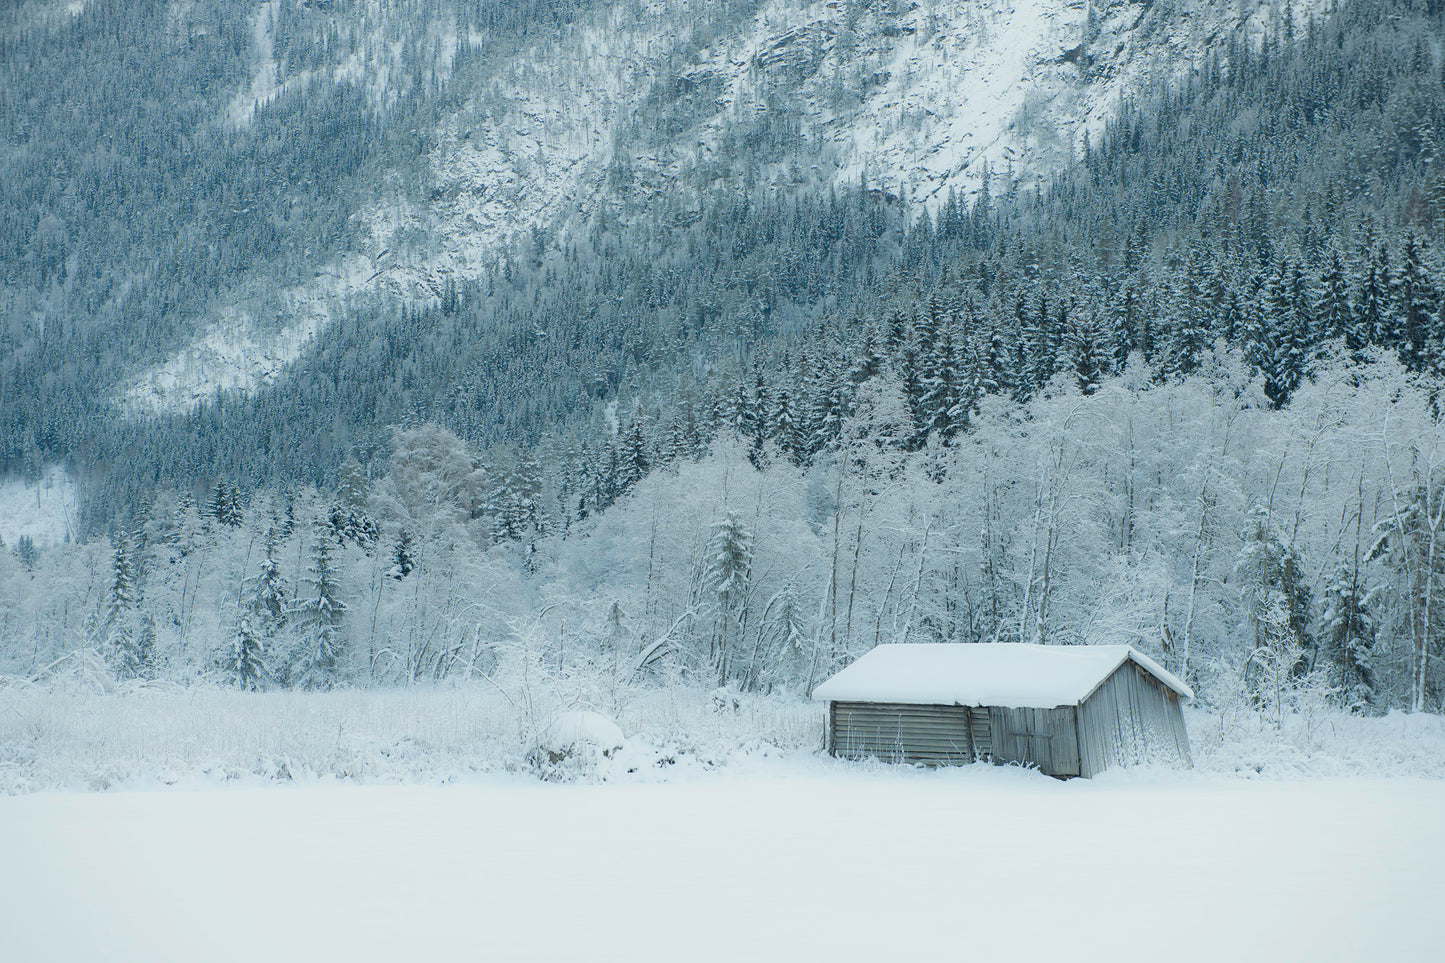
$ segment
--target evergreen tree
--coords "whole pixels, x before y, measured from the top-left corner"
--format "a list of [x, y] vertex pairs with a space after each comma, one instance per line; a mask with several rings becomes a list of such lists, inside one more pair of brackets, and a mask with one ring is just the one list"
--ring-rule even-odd
[[353, 544], [368, 552], [378, 539], [380, 531], [376, 520], [361, 507], [347, 507], [344, 502], [339, 501], [331, 507], [328, 518], [331, 533], [340, 545]]
[[243, 588], [244, 596], [236, 627], [229, 640], [216, 655], [216, 665], [228, 682], [246, 691], [258, 691], [272, 676], [270, 662], [273, 647], [286, 618], [286, 601], [278, 557], [276, 531], [272, 526], [266, 532], [262, 559], [255, 574], [248, 578]]
[[264, 540], [263, 555], [258, 571], [251, 581], [248, 606], [250, 615], [265, 638], [273, 637], [286, 621], [287, 603], [278, 553], [279, 544], [275, 527], [268, 527]]
[[[939, 337], [935, 351], [935, 360], [928, 375], [923, 398], [923, 407], [927, 418], [926, 429], [927, 433], [935, 433], [946, 442], [966, 426], [969, 405], [964, 404], [964, 375], [960, 356], [951, 330], [945, 329]], [[833, 437], [841, 428], [841, 419]]]
[[28, 571], [33, 571], [39, 555], [34, 543], [33, 537], [29, 535], [22, 535], [17, 539], [16, 555], [22, 566]]
[[305, 578], [307, 593], [293, 604], [290, 616], [300, 635], [301, 647], [294, 655], [287, 676], [295, 683], [307, 688], [329, 688], [340, 682], [344, 669], [344, 641], [343, 625], [347, 607], [341, 596], [334, 570], [333, 541], [325, 524], [318, 521], [313, 527], [311, 550]]
[[925, 400], [926, 386], [918, 349], [910, 340], [905, 345], [898, 362], [900, 383], [909, 415], [909, 429], [905, 443], [910, 450], [921, 448], [927, 432], [930, 419]]
[[1065, 350], [1082, 393], [1088, 395], [1093, 393], [1108, 372], [1109, 359], [1106, 347], [1092, 318], [1079, 313], [1074, 316], [1065, 340]]
[[706, 595], [706, 603], [711, 616], [711, 628], [709, 636], [709, 662], [718, 684], [723, 685], [735, 680], [739, 667], [736, 662], [747, 625], [747, 610], [752, 570], [752, 535], [736, 512], [728, 511], [713, 526], [709, 540], [702, 582]]
[[[1316, 310], [1321, 334], [1325, 339], [1346, 339], [1352, 327], [1352, 318], [1348, 282], [1339, 253], [1332, 250], [1329, 264], [1321, 280], [1319, 301]], [[1357, 351], [1361, 346], [1350, 346]]]
[[1252, 298], [1244, 303], [1244, 316], [1240, 334], [1240, 345], [1244, 359], [1252, 368], [1265, 374], [1267, 380], [1275, 359], [1269, 304], [1257, 298]]
[[239, 490], [227, 484], [224, 480], [220, 480], [213, 489], [207, 513], [219, 524], [232, 528], [239, 527], [243, 520]]
[[1137, 307], [1135, 290], [1132, 285], [1126, 285], [1111, 301], [1109, 311], [1109, 344], [1110, 366], [1114, 371], [1123, 371], [1127, 364], [1130, 355], [1136, 348]]
[[1023, 354], [1023, 377], [1018, 381], [1027, 387], [1027, 397], [1041, 389], [1053, 375], [1056, 369], [1056, 341], [1058, 333], [1055, 329], [1055, 321], [1049, 316], [1047, 296], [1039, 294], [1036, 310], [1025, 315], [1025, 322], [1020, 334], [1020, 344]]
[[1403, 259], [1396, 286], [1396, 304], [1394, 313], [1400, 322], [1400, 355], [1403, 362], [1414, 370], [1424, 370], [1438, 365], [1441, 347], [1436, 337], [1435, 310], [1438, 295], [1433, 289], [1423, 261], [1423, 255], [1419, 244], [1412, 234], [1406, 237]]
[[416, 568], [413, 539], [408, 530], [402, 529], [399, 533], [392, 554], [392, 564], [387, 573], [393, 580], [402, 581]]
[[1393, 343], [1396, 331], [1393, 316], [1392, 282], [1388, 264], [1387, 248], [1382, 242], [1373, 255], [1367, 255], [1367, 269], [1355, 302], [1357, 307], [1355, 319], [1356, 334], [1352, 341], [1370, 345], [1387, 346]]
[[[496, 483], [487, 500], [487, 510], [495, 519], [495, 537], [500, 540], [523, 540], [544, 529], [542, 498], [542, 472], [534, 454], [525, 448], [515, 459], [493, 473]], [[628, 486], [635, 483], [635, 479], [625, 478], [621, 480]], [[624, 456], [618, 464], [626, 465]]]
[[756, 443], [766, 437], [768, 429], [768, 415], [770, 404], [769, 393], [764, 373], [760, 368], [755, 376], [755, 381], [751, 397], [748, 402], [744, 424], [744, 433]]
[[136, 623], [136, 610], [140, 600], [136, 578], [135, 561], [128, 535], [122, 530], [116, 536], [113, 552], [111, 577], [106, 600], [106, 608], [102, 626], [105, 633], [106, 649], [118, 677], [124, 679], [149, 676], [152, 667], [153, 646], [149, 648], [140, 628]]
[[986, 344], [976, 367], [977, 375], [978, 395], [1007, 395], [1013, 388], [1011, 373], [1011, 354], [1004, 336], [1000, 330], [994, 328], [989, 331]]
[[1247, 311], [1241, 301], [1238, 291], [1231, 289], [1227, 294], [1221, 322], [1221, 328], [1226, 345], [1233, 346], [1238, 345], [1242, 339], [1246, 324]]
[[871, 322], [864, 326], [862, 337], [854, 354], [855, 362], [849, 373], [849, 379], [855, 386], [882, 373], [885, 361], [876, 326]]
[[347, 512], [364, 514], [368, 500], [368, 486], [365, 470], [352, 454], [348, 456], [338, 469], [337, 484], [337, 500], [340, 507]]
[[1341, 699], [1347, 707], [1358, 708], [1368, 706], [1373, 701], [1377, 683], [1373, 662], [1376, 627], [1368, 595], [1362, 591], [1355, 567], [1341, 561], [1325, 583], [1321, 621], [1321, 653], [1337, 669]]
[[797, 455], [794, 446], [796, 442], [797, 428], [793, 418], [790, 391], [784, 386], [777, 392], [775, 406], [772, 412], [771, 425], [767, 435], [778, 447], [796, 461]]
[[1310, 314], [1299, 305], [1308, 298], [1300, 275], [1292, 285], [1289, 268], [1279, 263], [1266, 286], [1264, 299], [1260, 306], [1264, 342], [1256, 347], [1258, 366], [1265, 379], [1265, 390], [1277, 407], [1284, 405], [1307, 374], [1313, 343]]
[[1185, 276], [1173, 300], [1173, 318], [1166, 373], [1173, 376], [1186, 376], [1197, 370], [1204, 351], [1209, 343], [1212, 318], [1194, 257], [1190, 256], [1186, 262]]
[[816, 407], [815, 424], [813, 435], [809, 445], [811, 458], [834, 445], [841, 431], [848, 410], [849, 385], [840, 378], [836, 378], [830, 383], [820, 384], [819, 389], [821, 393]]
[[617, 481], [620, 494], [628, 491], [650, 471], [652, 463], [644, 427], [645, 417], [639, 408], [635, 414], [628, 428], [623, 434], [618, 452]]
[[246, 691], [258, 691], [268, 674], [265, 662], [266, 645], [264, 639], [253, 627], [250, 618], [243, 614], [229, 643], [218, 656], [218, 667], [229, 683]]
[[227, 513], [230, 500], [228, 487], [224, 480], [218, 480], [212, 491], [204, 513], [208, 517], [220, 522]]
[[[691, 453], [686, 415], [679, 414], [670, 419], [664, 432], [664, 438], [657, 454], [658, 467], [672, 465], [689, 457]], [[563, 484], [567, 483], [564, 477]]]
[[629, 633], [625, 624], [626, 616], [618, 601], [614, 599], [611, 604], [608, 611], [604, 633], [605, 648], [614, 654], [626, 651]]

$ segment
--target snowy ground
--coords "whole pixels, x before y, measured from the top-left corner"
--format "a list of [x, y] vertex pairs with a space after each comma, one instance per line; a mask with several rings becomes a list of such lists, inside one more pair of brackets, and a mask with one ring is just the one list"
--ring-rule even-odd
[[1195, 771], [1137, 769], [1062, 783], [1013, 766], [928, 770], [834, 761], [818, 753], [819, 708], [787, 697], [727, 697], [681, 687], [617, 692], [605, 708], [627, 734], [627, 746], [595, 768], [548, 773], [576, 780], [544, 783], [527, 764], [528, 732], [540, 737], [550, 710], [519, 715], [520, 700], [479, 685], [430, 690], [248, 693], [202, 687], [87, 685], [83, 673], [42, 684], [0, 679], [0, 961], [433, 960], [914, 959], [992, 953], [1003, 959], [1366, 960], [1435, 958], [1445, 897], [1445, 719], [1420, 713], [1373, 719], [1331, 714], [1280, 720], [1190, 713]]
[[1372, 779], [1250, 783], [1226, 777], [1130, 773], [1064, 784], [1022, 770], [981, 767], [934, 772], [774, 759], [735, 772], [665, 784], [551, 785], [504, 775], [452, 787], [315, 785], [262, 789], [28, 795], [0, 799], [0, 924], [6, 959], [30, 961], [423, 960], [902, 960], [996, 954], [998, 959], [1367, 960], [1436, 958], [1445, 885], [1445, 782]]
[[13, 549], [22, 536], [29, 536], [39, 548], [63, 542], [79, 530], [76, 520], [77, 500], [74, 486], [64, 468], [53, 466], [48, 468], [38, 482], [33, 484], [19, 477], [0, 477], [0, 539], [6, 547]]
[[[450, 782], [527, 769], [526, 752], [540, 740], [546, 742], [559, 715], [572, 707], [538, 693], [508, 695], [480, 683], [435, 689], [241, 692], [227, 688], [121, 684], [96, 676], [110, 691], [87, 690], [75, 676], [54, 687], [0, 681], [0, 795], [44, 791], [185, 788], [342, 780], [365, 783]], [[806, 759], [822, 742], [822, 716], [818, 705], [790, 698], [745, 697], [719, 711], [709, 690], [661, 688], [617, 691], [612, 698], [591, 704], [619, 723], [629, 740], [625, 762], [613, 767], [612, 780], [664, 780], [725, 767], [731, 759], [792, 753]]]

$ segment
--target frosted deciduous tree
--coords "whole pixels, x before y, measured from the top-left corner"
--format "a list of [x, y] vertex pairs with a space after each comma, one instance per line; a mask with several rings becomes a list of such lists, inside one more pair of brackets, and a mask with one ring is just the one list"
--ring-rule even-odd
[[413, 429], [398, 429], [392, 436], [391, 472], [380, 494], [385, 510], [410, 522], [414, 531], [433, 531], [441, 527], [470, 522], [481, 514], [488, 486], [488, 476], [480, 460], [460, 438], [440, 425], [426, 424]]
[[1405, 490], [1393, 492], [1388, 514], [1376, 526], [1377, 540], [1368, 558], [1386, 562], [1395, 580], [1395, 597], [1399, 602], [1400, 613], [1406, 623], [1411, 653], [1409, 706], [1414, 711], [1423, 711], [1426, 706], [1427, 689], [1432, 669], [1432, 656], [1439, 645], [1445, 607], [1445, 493], [1429, 471], [1422, 471], [1416, 466], [1416, 483]]

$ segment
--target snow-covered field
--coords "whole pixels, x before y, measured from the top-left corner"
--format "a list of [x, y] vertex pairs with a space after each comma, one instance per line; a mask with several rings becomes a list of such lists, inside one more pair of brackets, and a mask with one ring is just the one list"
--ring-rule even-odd
[[1196, 770], [1134, 769], [1063, 783], [1020, 768], [976, 766], [936, 771], [835, 761], [819, 753], [820, 709], [797, 698], [729, 696], [680, 687], [618, 692], [607, 710], [628, 736], [625, 748], [594, 765], [537, 778], [525, 747], [549, 742], [548, 721], [570, 717], [480, 685], [428, 690], [246, 693], [205, 687], [137, 686], [87, 690], [79, 675], [48, 686], [10, 681], [0, 691], [0, 960], [515, 960], [958, 959], [984, 952], [1006, 959], [1362, 960], [1435, 958], [1445, 893], [1445, 720], [1432, 715], [1263, 717], [1189, 714]]
[[667, 784], [558, 786], [506, 775], [453, 786], [301, 786], [278, 789], [52, 794], [0, 798], [0, 924], [6, 959], [27, 961], [428, 960], [853, 960], [966, 959], [978, 953], [1009, 960], [1416, 960], [1436, 958], [1445, 885], [1445, 782], [1375, 779], [1251, 783], [1224, 777], [1128, 773], [1065, 784], [1018, 769], [978, 767], [932, 772], [781, 759]]

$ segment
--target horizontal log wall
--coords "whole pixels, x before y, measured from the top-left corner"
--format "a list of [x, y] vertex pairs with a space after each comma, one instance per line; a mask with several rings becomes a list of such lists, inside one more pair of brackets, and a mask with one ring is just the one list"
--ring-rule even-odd
[[972, 721], [968, 707], [885, 703], [834, 702], [830, 706], [830, 747], [834, 755], [844, 758], [858, 759], [872, 757], [888, 762], [945, 765], [965, 764], [974, 760], [975, 752]]

